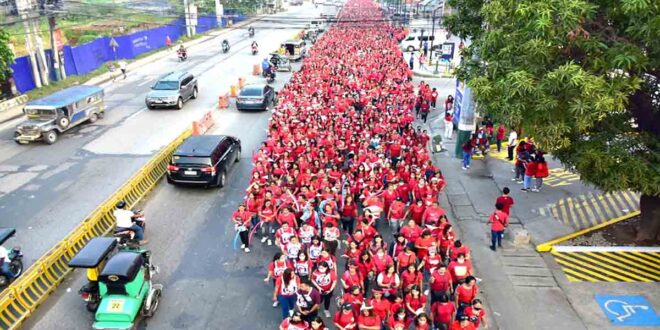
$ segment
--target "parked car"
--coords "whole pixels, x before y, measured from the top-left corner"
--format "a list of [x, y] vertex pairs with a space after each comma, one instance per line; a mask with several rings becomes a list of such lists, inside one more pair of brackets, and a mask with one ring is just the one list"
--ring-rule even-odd
[[206, 187], [221, 187], [225, 186], [228, 172], [232, 164], [240, 161], [241, 155], [241, 141], [237, 138], [229, 136], [219, 135], [197, 135], [190, 137], [183, 141], [174, 153], [167, 168], [167, 182], [171, 184], [182, 184], [203, 185]]
[[268, 106], [274, 101], [275, 93], [274, 88], [266, 84], [251, 84], [243, 87], [236, 98], [236, 105], [238, 110], [267, 110]]
[[423, 45], [424, 42], [429, 42], [429, 48], [433, 39], [434, 43], [433, 47], [434, 51], [441, 49], [443, 40], [437, 40], [440, 39], [445, 39], [443, 38], [434, 38], [437, 36], [426, 35], [422, 36], [418, 34], [413, 34], [415, 35], [410, 35], [404, 39], [401, 43], [400, 47], [404, 50], [409, 52], [414, 51], [418, 51], [420, 48], [420, 43]]
[[190, 99], [196, 99], [198, 96], [198, 81], [193, 75], [187, 72], [176, 71], [168, 73], [160, 78], [151, 88], [151, 91], [146, 95], [145, 102], [148, 109], [152, 109], [158, 107], [174, 107], [177, 109], [182, 109], [184, 102]]
[[104, 100], [104, 90], [96, 86], [80, 85], [67, 88], [40, 99], [28, 102], [23, 109], [27, 119], [16, 127], [14, 134], [14, 141], [20, 144], [26, 144], [34, 141], [41, 140], [47, 144], [54, 144], [62, 133], [74, 127], [87, 121], [93, 123], [103, 117], [105, 109]]

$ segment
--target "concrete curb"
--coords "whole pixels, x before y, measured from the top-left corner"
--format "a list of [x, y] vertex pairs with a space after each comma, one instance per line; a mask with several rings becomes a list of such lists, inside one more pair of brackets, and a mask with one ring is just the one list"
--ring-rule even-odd
[[573, 233], [550, 241], [537, 245], [536, 250], [538, 252], [550, 252], [554, 249], [553, 245], [578, 237], [603, 228], [608, 226], [631, 218], [640, 214], [640, 211], [635, 211], [626, 215], [616, 218], [607, 221], [592, 227], [581, 230]]

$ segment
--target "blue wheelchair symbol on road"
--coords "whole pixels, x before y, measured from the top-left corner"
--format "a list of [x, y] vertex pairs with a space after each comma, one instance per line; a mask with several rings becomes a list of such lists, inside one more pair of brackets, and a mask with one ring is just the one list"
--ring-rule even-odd
[[611, 323], [616, 326], [660, 326], [660, 318], [655, 312], [651, 305], [644, 296], [605, 295], [595, 295], [595, 299]]

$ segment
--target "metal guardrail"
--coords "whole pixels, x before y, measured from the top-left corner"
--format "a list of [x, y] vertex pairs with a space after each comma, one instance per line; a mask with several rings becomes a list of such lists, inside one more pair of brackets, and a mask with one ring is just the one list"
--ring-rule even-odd
[[73, 231], [46, 253], [30, 267], [0, 295], [0, 329], [17, 329], [57, 287], [72, 270], [67, 265], [68, 261], [93, 237], [107, 235], [114, 230], [115, 220], [112, 214], [116, 202], [123, 200], [132, 207], [140, 201], [155, 186], [165, 173], [170, 157], [181, 142], [192, 134], [189, 128], [160, 151], [131, 178], [85, 218]]

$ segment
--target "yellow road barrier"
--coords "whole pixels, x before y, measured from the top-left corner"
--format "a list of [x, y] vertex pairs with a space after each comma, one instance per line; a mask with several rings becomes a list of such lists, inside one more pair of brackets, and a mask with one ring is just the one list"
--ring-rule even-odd
[[181, 143], [192, 134], [189, 128], [160, 151], [132, 177], [105, 201], [88, 215], [71, 233], [47, 252], [28, 269], [0, 295], [0, 329], [17, 329], [56, 288], [72, 270], [66, 264], [92, 237], [109, 235], [114, 229], [115, 220], [112, 214], [115, 204], [120, 200], [124, 200], [131, 208], [135, 205], [152, 190], [165, 173], [172, 154]]

